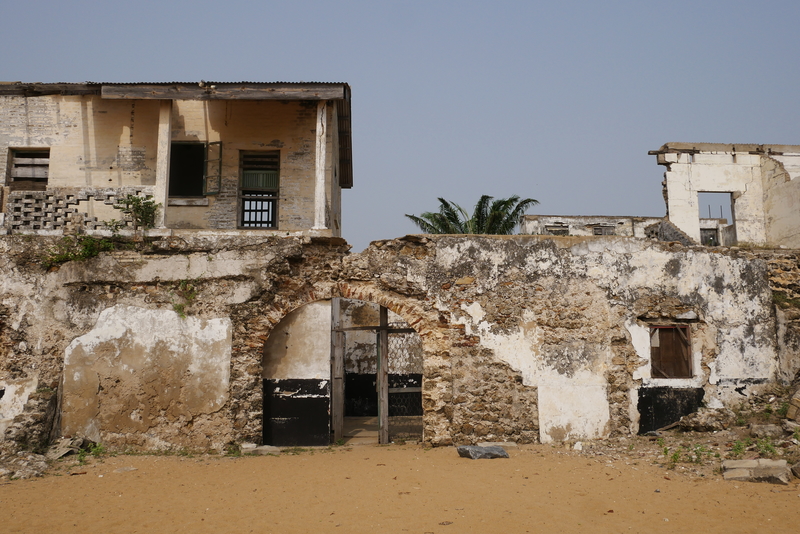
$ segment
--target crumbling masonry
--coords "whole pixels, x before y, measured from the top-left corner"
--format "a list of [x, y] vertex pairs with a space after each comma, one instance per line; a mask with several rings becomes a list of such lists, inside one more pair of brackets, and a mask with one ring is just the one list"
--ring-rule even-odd
[[[774, 305], [773, 290], [795, 300], [800, 294], [800, 267], [797, 253], [712, 249], [613, 236], [583, 237], [514, 236], [510, 237], [416, 236], [374, 243], [362, 253], [352, 255], [343, 239], [325, 237], [203, 236], [186, 232], [80, 262], [72, 261], [46, 273], [37, 260], [59, 237], [13, 235], [0, 237], [0, 389], [0, 424], [4, 447], [37, 446], [60, 434], [85, 435], [116, 449], [222, 449], [232, 443], [262, 441], [262, 386], [264, 347], [270, 333], [290, 312], [312, 302], [341, 297], [381, 304], [399, 315], [420, 335], [423, 347], [423, 441], [433, 445], [487, 441], [541, 442], [587, 439], [635, 433], [640, 429], [640, 400], [657, 388], [700, 391], [708, 407], [730, 406], [778, 381], [790, 381], [800, 367], [800, 314]], [[691, 377], [661, 378], [653, 371], [652, 339], [654, 328], [673, 328], [689, 334]]]

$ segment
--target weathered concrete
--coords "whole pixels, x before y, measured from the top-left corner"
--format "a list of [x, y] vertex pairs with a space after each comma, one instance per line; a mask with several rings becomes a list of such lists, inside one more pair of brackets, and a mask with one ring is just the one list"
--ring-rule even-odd
[[566, 235], [577, 236], [612, 235], [643, 238], [647, 237], [646, 227], [662, 222], [663, 218], [626, 216], [569, 216], [547, 215], [524, 215], [520, 230], [520, 234], [543, 235]]
[[116, 448], [135, 446], [150, 449], [181, 447], [196, 448], [206, 446], [220, 450], [230, 439], [230, 423], [219, 415], [229, 396], [231, 323], [228, 318], [204, 319], [189, 317], [182, 319], [172, 310], [155, 310], [117, 304], [101, 312], [94, 328], [86, 334], [75, 339], [66, 347], [64, 358], [64, 371], [62, 433], [66, 435], [80, 435]]
[[[261, 442], [263, 416], [262, 381], [265, 373], [264, 348], [278, 324], [303, 305], [341, 296], [387, 306], [419, 334], [422, 345], [424, 441], [436, 445], [494, 442], [572, 441], [635, 433], [638, 429], [637, 397], [641, 387], [702, 387], [709, 407], [733, 406], [776, 381], [790, 370], [781, 360], [768, 261], [746, 251], [696, 248], [618, 237], [543, 237], [415, 236], [373, 243], [363, 254], [347, 254], [348, 245], [337, 239], [258, 236], [213, 236], [188, 233], [159, 239], [137, 251], [119, 251], [45, 272], [34, 260], [52, 238], [12, 236], [0, 238], [0, 299], [3, 309], [0, 337], [11, 341], [0, 346], [0, 383], [37, 376], [40, 383], [57, 386], [63, 374], [63, 427], [88, 432], [115, 447], [163, 447], [222, 448], [226, 443]], [[647, 330], [652, 325], [683, 325], [690, 331], [693, 377], [684, 379], [652, 378]], [[216, 334], [208, 347], [185, 348], [213, 323]], [[187, 299], [180, 282], [190, 281], [197, 294]], [[287, 350], [279, 366], [302, 367], [300, 357], [285, 362]], [[176, 303], [184, 304], [188, 319], [181, 319], [173, 309]], [[147, 394], [153, 384], [163, 384], [163, 393]], [[44, 416], [30, 427], [47, 427]], [[214, 360], [214, 365], [198, 368], [200, 362]]]
[[792, 477], [792, 471], [785, 460], [754, 459], [756, 460], [726, 460], [722, 462], [723, 476], [724, 480], [737, 481], [762, 482], [777, 484], [788, 485]]
[[723, 244], [733, 244], [737, 241], [757, 244], [800, 248], [800, 232], [797, 225], [797, 215], [800, 205], [800, 145], [769, 145], [694, 143], [668, 143], [649, 154], [658, 156], [658, 164], [666, 166], [664, 188], [668, 219], [699, 243], [703, 215], [699, 213], [698, 192], [727, 192], [732, 194], [734, 221], [727, 221], [731, 228], [732, 237], [720, 236]]

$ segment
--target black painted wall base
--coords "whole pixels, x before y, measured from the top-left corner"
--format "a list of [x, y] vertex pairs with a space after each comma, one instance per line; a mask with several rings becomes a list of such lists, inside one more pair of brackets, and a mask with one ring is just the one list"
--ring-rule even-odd
[[682, 388], [655, 387], [651, 388], [641, 388], [639, 392], [638, 409], [640, 413], [639, 434], [659, 429], [676, 422], [682, 417], [696, 411], [701, 407], [704, 394], [703, 388]]
[[[376, 374], [361, 374], [345, 373], [345, 416], [352, 417], [372, 417], [377, 416], [378, 407], [376, 385]], [[389, 393], [389, 416], [422, 416], [421, 393]], [[422, 374], [389, 374], [389, 388], [421, 387], [422, 381]]]
[[264, 445], [283, 446], [309, 446], [330, 444], [330, 389], [328, 380], [310, 379], [294, 379], [274, 380], [264, 379], [263, 384], [263, 403], [264, 407], [263, 440]]

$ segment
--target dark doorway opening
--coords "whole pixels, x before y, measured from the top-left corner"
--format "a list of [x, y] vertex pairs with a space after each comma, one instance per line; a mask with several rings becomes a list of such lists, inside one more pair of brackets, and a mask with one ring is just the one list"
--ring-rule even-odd
[[643, 388], [639, 389], [638, 409], [640, 414], [639, 429], [639, 434], [660, 429], [679, 421], [681, 417], [695, 412], [701, 407], [704, 394], [703, 388], [683, 388], [655, 387], [653, 388]]
[[202, 197], [205, 167], [206, 148], [204, 143], [173, 143], [171, 147], [169, 181], [169, 197]]

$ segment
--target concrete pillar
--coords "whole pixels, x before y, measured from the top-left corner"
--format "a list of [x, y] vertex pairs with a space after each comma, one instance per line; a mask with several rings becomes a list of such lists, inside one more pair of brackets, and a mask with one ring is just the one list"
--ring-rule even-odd
[[313, 229], [326, 229], [326, 191], [325, 186], [327, 151], [327, 110], [326, 101], [322, 101], [318, 103], [317, 112], [316, 135], [315, 188], [314, 215], [314, 224]]
[[155, 203], [162, 204], [156, 217], [155, 228], [165, 228], [167, 223], [165, 215], [167, 206], [169, 175], [169, 170], [171, 139], [172, 100], [162, 100], [160, 103], [158, 133], [158, 138], [156, 168], [156, 180], [154, 194]]

